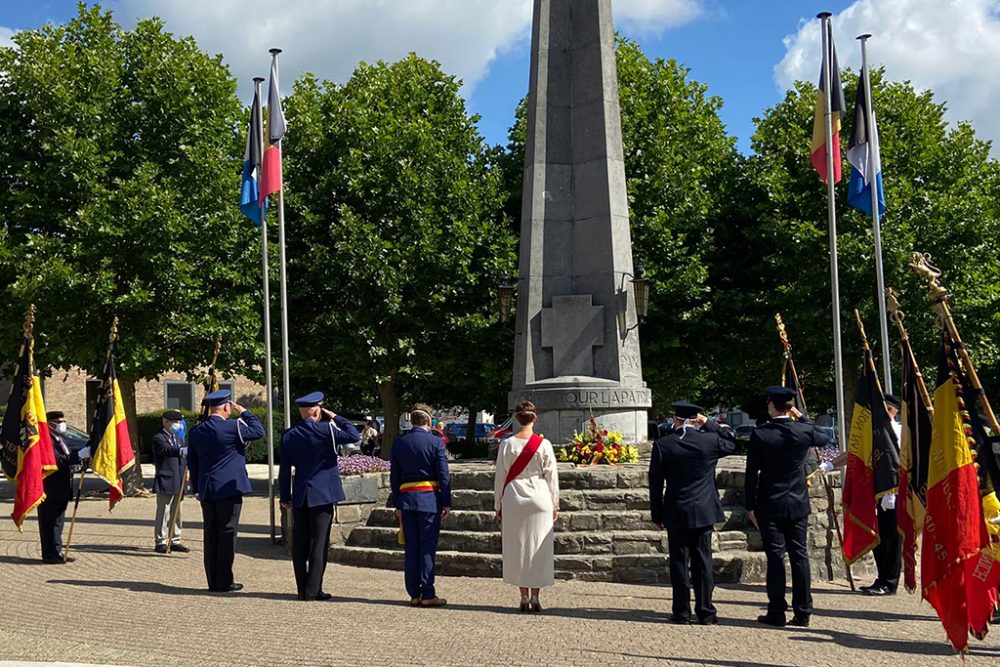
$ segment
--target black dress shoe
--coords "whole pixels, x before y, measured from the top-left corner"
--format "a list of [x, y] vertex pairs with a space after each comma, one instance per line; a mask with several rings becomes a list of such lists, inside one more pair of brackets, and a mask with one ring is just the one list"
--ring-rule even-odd
[[789, 621], [788, 621], [787, 625], [799, 627], [809, 627], [810, 621], [810, 617], [803, 615], [796, 615]]
[[217, 592], [222, 592], [224, 593], [240, 591], [244, 588], [244, 585], [240, 583], [233, 583], [229, 586], [224, 588], [218, 589], [208, 589]]
[[63, 564], [64, 562], [61, 557], [48, 557], [42, 559], [43, 563], [50, 564]]
[[329, 600], [333, 598], [332, 594], [321, 591], [313, 598], [318, 601], [325, 601]]
[[717, 615], [712, 614], [699, 619], [698, 618], [698, 623], [702, 625], [715, 625], [719, 623]]
[[786, 624], [785, 616], [781, 615], [782, 616], [767, 614], [758, 616], [757, 621], [763, 624], [778, 627], [784, 627]]
[[183, 544], [179, 543], [171, 546], [170, 549], [173, 552], [186, 553], [190, 553], [191, 549]]
[[672, 614], [669, 619], [671, 623], [679, 625], [686, 625], [690, 624], [690, 617], [676, 614]]
[[167, 548], [165, 544], [155, 545], [155, 552], [160, 554], [164, 554], [167, 553]]
[[887, 586], [883, 586], [875, 586], [868, 588], [863, 591], [865, 595], [872, 596], [878, 596], [895, 595], [895, 590], [890, 590]]

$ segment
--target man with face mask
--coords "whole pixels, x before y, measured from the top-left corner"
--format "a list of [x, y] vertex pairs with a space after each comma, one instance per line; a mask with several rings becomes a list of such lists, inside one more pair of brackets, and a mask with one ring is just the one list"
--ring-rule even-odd
[[179, 502], [180, 489], [184, 483], [185, 459], [187, 451], [180, 434], [183, 416], [178, 410], [167, 410], [162, 415], [163, 429], [152, 438], [152, 447], [155, 471], [153, 489], [156, 494], [156, 515], [154, 525], [155, 549], [157, 553], [166, 553], [171, 521], [176, 517], [170, 551], [186, 553], [191, 550], [181, 543], [182, 523], [180, 508], [174, 505]]
[[90, 451], [89, 446], [75, 452], [70, 451], [63, 437], [67, 427], [62, 411], [51, 411], [46, 414], [50, 427], [51, 443], [58, 468], [44, 479], [45, 500], [38, 506], [38, 519], [43, 563], [56, 564], [75, 561], [74, 557], [68, 557], [64, 562], [62, 550], [62, 534], [66, 509], [72, 496], [72, 466], [77, 465], [89, 457]]

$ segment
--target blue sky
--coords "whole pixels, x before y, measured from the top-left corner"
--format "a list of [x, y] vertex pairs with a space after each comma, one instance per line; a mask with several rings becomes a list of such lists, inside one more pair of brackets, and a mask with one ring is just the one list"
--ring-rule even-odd
[[[614, 0], [618, 31], [638, 41], [649, 57], [673, 58], [691, 70], [690, 75], [723, 99], [722, 119], [741, 150], [748, 151], [754, 116], [779, 101], [792, 81], [817, 77], [819, 56], [817, 11], [832, 11], [841, 66], [858, 67], [859, 57], [853, 37], [861, 32], [875, 33], [868, 50], [873, 64], [885, 64], [889, 78], [910, 80], [919, 88], [929, 88], [948, 103], [950, 120], [970, 119], [983, 138], [1000, 139], [1000, 84], [982, 62], [1000, 62], [1000, 0], [826, 0], [820, 4], [796, 0]], [[248, 96], [250, 76], [266, 73], [268, 46], [283, 46], [282, 87], [287, 93], [290, 80], [307, 70], [334, 81], [344, 80], [359, 60], [394, 60], [411, 51], [440, 61], [446, 70], [463, 78], [470, 109], [481, 116], [481, 130], [490, 143], [504, 143], [515, 105], [527, 90], [531, 0], [282, 0], [282, 15], [263, 21], [271, 0], [109, 0], [104, 3], [127, 28], [139, 17], [160, 15], [171, 32], [193, 35], [205, 51], [222, 54], [241, 84], [241, 95]], [[77, 12], [75, 0], [0, 0], [0, 44], [12, 30], [37, 27], [45, 21], [62, 22]]]

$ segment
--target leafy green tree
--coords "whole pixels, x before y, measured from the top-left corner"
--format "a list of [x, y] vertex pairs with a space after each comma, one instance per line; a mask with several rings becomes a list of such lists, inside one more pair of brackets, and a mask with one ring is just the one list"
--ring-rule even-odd
[[[709, 356], [721, 397], [737, 404], [762, 407], [761, 386], [779, 380], [781, 351], [772, 317], [780, 310], [788, 326], [812, 411], [821, 413], [835, 404], [826, 190], [808, 161], [816, 87], [799, 81], [784, 100], [758, 118], [750, 156], [710, 258], [710, 285], [717, 314], [710, 336], [715, 342], [715, 352]], [[872, 83], [880, 135], [883, 171], [888, 210], [881, 224], [886, 284], [898, 291], [918, 358], [933, 377], [939, 339], [926, 295], [926, 283], [909, 272], [908, 261], [912, 251], [930, 252], [945, 274], [944, 280], [955, 295], [952, 304], [959, 328], [984, 370], [984, 380], [996, 386], [1000, 343], [1000, 295], [996, 288], [1000, 274], [997, 248], [1000, 226], [1000, 165], [989, 157], [989, 147], [966, 122], [950, 128], [944, 117], [944, 105], [935, 101], [932, 92], [916, 92], [908, 82], [890, 82], [878, 71]], [[845, 154], [854, 114], [848, 113], [841, 135], [844, 180], [837, 187], [841, 314], [848, 411], [860, 363], [860, 341], [852, 310], [859, 308], [874, 352], [880, 356], [871, 218], [846, 205], [849, 168]], [[853, 110], [858, 75], [844, 71], [845, 95]], [[895, 368], [900, 368], [894, 330], [889, 334]]]
[[424, 393], [436, 386], [473, 387], [484, 384], [481, 354], [497, 354], [509, 362], [493, 316], [494, 288], [513, 268], [513, 239], [501, 215], [503, 199], [499, 172], [459, 94], [460, 81], [443, 73], [437, 64], [412, 55], [396, 63], [361, 64], [342, 87], [306, 76], [297, 82], [286, 109], [290, 130], [285, 140], [290, 276], [289, 297], [292, 314], [293, 377], [326, 388], [343, 406], [361, 408], [375, 388], [387, 423], [383, 453], [388, 453], [404, 399], [436, 400]]
[[0, 274], [9, 277], [0, 288], [0, 339], [14, 341], [27, 303], [38, 305], [38, 363], [56, 368], [77, 366], [92, 374], [101, 372], [109, 327], [115, 315], [120, 321], [116, 358], [131, 429], [135, 428], [134, 382], [172, 370], [191, 373], [209, 362], [216, 334], [224, 334], [223, 367], [247, 372], [259, 353], [258, 245], [253, 227], [240, 218], [236, 204], [242, 158], [241, 130], [245, 124], [234, 81], [219, 57], [202, 53], [191, 38], [178, 39], [165, 32], [159, 19], [143, 20], [131, 31], [124, 31], [106, 11], [80, 3], [78, 15], [64, 24], [16, 33], [14, 48], [0, 49], [0, 255]]

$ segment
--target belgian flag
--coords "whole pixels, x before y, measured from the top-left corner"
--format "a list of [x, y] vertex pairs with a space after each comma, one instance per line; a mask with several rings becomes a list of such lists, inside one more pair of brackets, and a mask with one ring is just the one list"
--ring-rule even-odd
[[928, 469], [932, 428], [932, 411], [926, 399], [926, 388], [908, 338], [902, 339], [903, 365], [902, 409], [901, 413], [902, 431], [902, 440], [900, 444], [899, 491], [897, 498], [897, 527], [902, 539], [902, 555], [904, 587], [911, 593], [916, 590], [917, 540], [923, 526], [926, 509]]
[[[829, 94], [832, 126], [833, 183], [840, 183], [842, 171], [839, 134], [841, 127], [841, 119], [847, 110], [839, 73], [839, 67], [831, 28], [828, 43], [829, 50], [822, 62], [829, 63], [831, 87]], [[826, 84], [822, 64], [821, 69], [815, 108], [810, 160], [823, 182], [826, 183], [828, 178], [827, 169], [826, 102]], [[823, 29], [828, 27], [830, 23], [826, 23]]]
[[116, 504], [124, 495], [123, 473], [135, 464], [134, 454], [127, 425], [121, 393], [117, 379], [113, 355], [109, 352], [101, 381], [92, 430], [89, 443], [92, 453], [92, 467], [95, 474], [110, 485], [109, 509], [113, 509]]
[[848, 445], [847, 471], [843, 491], [843, 501], [845, 516], [843, 554], [846, 564], [852, 564], [879, 544], [876, 502], [882, 496], [896, 491], [898, 480], [899, 453], [895, 434], [892, 429], [881, 386], [876, 373], [871, 351], [865, 346], [862, 375], [857, 389]]
[[4, 474], [15, 486], [14, 506], [11, 516], [19, 530], [23, 532], [23, 523], [28, 514], [45, 499], [43, 480], [57, 468], [39, 381], [34, 375], [33, 350], [33, 338], [27, 331], [22, 342], [10, 396], [0, 431], [2, 442], [2, 466]]
[[973, 402], [977, 394], [970, 384], [958, 360], [954, 342], [945, 331], [935, 393], [932, 434], [928, 464], [927, 495], [921, 559], [921, 584], [923, 597], [934, 607], [955, 650], [963, 651], [967, 648], [969, 632], [980, 638], [985, 635], [996, 600], [996, 591], [1000, 578], [1000, 545], [991, 543], [983, 511], [983, 502], [976, 462], [978, 446], [987, 444], [984, 427]]

